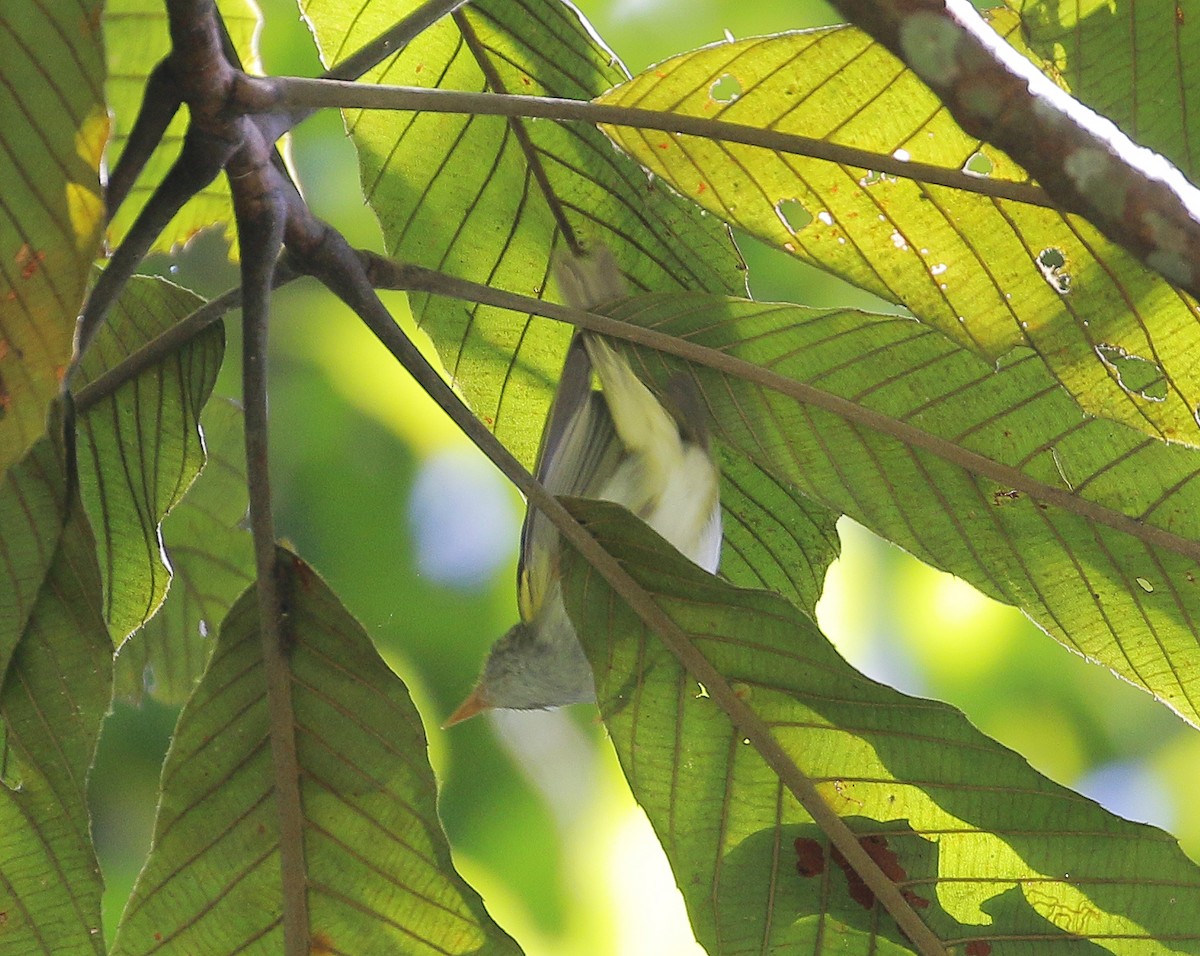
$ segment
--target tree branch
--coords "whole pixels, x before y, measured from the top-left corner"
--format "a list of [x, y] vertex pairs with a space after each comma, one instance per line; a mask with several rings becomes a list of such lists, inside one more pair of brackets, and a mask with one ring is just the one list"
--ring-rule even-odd
[[1147, 266], [1194, 295], [1200, 297], [1200, 194], [1175, 167], [1161, 156], [1133, 142], [1114, 125], [1062, 91], [993, 31], [967, 0], [831, 0], [838, 10], [894, 53], [921, 78], [943, 102], [964, 130], [1001, 148], [1036, 179], [1060, 208], [1083, 215], [1111, 240], [1127, 249]]

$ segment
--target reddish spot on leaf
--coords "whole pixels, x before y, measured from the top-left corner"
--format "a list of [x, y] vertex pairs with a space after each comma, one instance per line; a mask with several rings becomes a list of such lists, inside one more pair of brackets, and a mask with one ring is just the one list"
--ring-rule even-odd
[[992, 949], [991, 943], [980, 940], [974, 940], [967, 944], [964, 951], [966, 956], [990, 956]]
[[[901, 865], [895, 852], [891, 850], [884, 836], [876, 834], [860, 839], [859, 843], [867, 854], [889, 880], [895, 883], [906, 882], [909, 878], [907, 873]], [[847, 878], [851, 898], [865, 909], [874, 907], [876, 897], [859, 874], [850, 865], [843, 855], [835, 847], [831, 847], [831, 856], [843, 871]], [[922, 909], [930, 905], [929, 901], [907, 888], [901, 888], [901, 894], [911, 907]]]
[[163, 938], [161, 932], [155, 932], [153, 935], [154, 940], [157, 942], [161, 942]]
[[655, 70], [655, 77], [666, 79], [666, 73], [660, 70]]
[[697, 193], [698, 195], [702, 194], [708, 190], [708, 184], [704, 182], [699, 182], [697, 189]]
[[849, 893], [852, 899], [865, 909], [871, 909], [875, 903], [875, 897], [873, 893], [867, 886], [861, 877], [851, 866], [836, 846], [832, 846], [830, 855], [836, 864], [841, 868], [847, 879], [849, 886]]
[[524, 85], [529, 86], [533, 85], [531, 79], [527, 76], [522, 76], [521, 81]]
[[311, 934], [310, 945], [310, 953], [313, 956], [324, 956], [335, 952], [333, 942], [327, 933], [321, 931], [317, 931]]
[[797, 838], [794, 844], [797, 857], [796, 869], [802, 877], [811, 878], [821, 874], [825, 871], [826, 865], [823, 848], [819, 842], [810, 838]]
[[665, 150], [670, 148], [670, 142], [663, 142], [658, 144], [658, 149]]
[[27, 243], [23, 243], [15, 257], [16, 264], [21, 267], [21, 279], [28, 280], [37, 274], [46, 257], [45, 252], [40, 250], [35, 252]]

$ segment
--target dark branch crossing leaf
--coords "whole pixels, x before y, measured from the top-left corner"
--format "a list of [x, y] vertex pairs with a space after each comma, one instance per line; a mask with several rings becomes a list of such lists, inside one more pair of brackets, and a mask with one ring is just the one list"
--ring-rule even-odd
[[[383, 663], [365, 633], [311, 569], [282, 550], [280, 577], [288, 639], [304, 815], [304, 851], [313, 947], [332, 953], [520, 953], [515, 943], [491, 921], [474, 891], [455, 873], [436, 812], [436, 788], [420, 719], [402, 683]], [[256, 598], [252, 589], [241, 597], [222, 626], [210, 666], [182, 714], [163, 774], [163, 791], [151, 855], [122, 918], [112, 953], [279, 953], [282, 942], [277, 824]]]
[[[1116, 818], [1091, 801], [1041, 777], [1019, 756], [982, 735], [950, 706], [904, 695], [861, 676], [839, 657], [809, 617], [769, 592], [740, 590], [700, 571], [618, 507], [594, 502], [573, 502], [573, 510], [686, 636], [687, 643], [718, 671], [727, 691], [763, 721], [791, 763], [816, 786], [817, 797], [848, 825], [869, 857], [949, 952], [1011, 954], [1162, 954], [1194, 951], [1199, 943], [1200, 874], [1168, 833]], [[703, 690], [599, 576], [576, 560], [566, 574], [566, 603], [594, 666], [601, 709], [627, 776], [669, 856], [698, 937], [709, 953], [896, 953], [913, 951], [871, 892], [724, 708], [712, 687]]]
[[119, 648], [114, 679], [114, 693], [137, 703], [144, 694], [166, 704], [183, 705], [200, 678], [214, 645], [218, 626], [236, 599], [253, 580], [253, 558], [250, 538], [243, 525], [247, 507], [242, 411], [229, 400], [213, 400], [206, 405], [202, 417], [206, 459], [204, 468], [183, 499], [163, 521], [162, 532], [172, 561], [171, 587], [162, 608]]
[[660, 385], [682, 369], [691, 373], [710, 410], [718, 438], [830, 509], [841, 510], [931, 565], [955, 573], [995, 599], [1019, 606], [1056, 639], [1153, 693], [1193, 724], [1200, 722], [1200, 568], [1200, 451], [1151, 439], [1140, 431], [1083, 414], [1030, 351], [1014, 353], [999, 370], [935, 331], [909, 319], [683, 295], [648, 295], [618, 305], [611, 315], [698, 349], [688, 366], [649, 348], [637, 350], [636, 366]]
[[[613, 252], [634, 290], [690, 289], [744, 294], [743, 267], [723, 224], [710, 218], [620, 155], [593, 126], [489, 117], [347, 111], [347, 123], [358, 148], [366, 197], [378, 216], [389, 254], [457, 276], [538, 297], [551, 295], [551, 260], [556, 250], [601, 242]], [[364, 80], [374, 82], [589, 99], [628, 77], [613, 53], [600, 44], [574, 8], [555, 0], [482, 0], [441, 21]], [[527, 465], [531, 465], [571, 330], [544, 320], [452, 300], [413, 295], [413, 316], [430, 334], [448, 371], [476, 412]], [[303, 4], [327, 61], [335, 63], [417, 3], [365, 2], [357, 6], [334, 0], [311, 0]]]
[[[1191, 359], [1200, 349], [1200, 324], [1194, 302], [1105, 238], [1084, 220], [1044, 208], [759, 148], [617, 126], [608, 130], [622, 148], [697, 203], [771, 244], [905, 307], [961, 344], [997, 361], [1018, 345], [1037, 350], [1063, 386], [1092, 414], [1109, 417], [1169, 440], [1199, 445], [1200, 367]], [[853, 28], [835, 28], [718, 44], [668, 60], [601, 98], [605, 104], [677, 112], [813, 137], [955, 171], [965, 169], [996, 181], [1028, 178], [1007, 157], [964, 133], [933, 94], [883, 47]], [[1020, 49], [1020, 25], [1013, 13], [993, 11], [993, 27]]]
[[60, 453], [47, 438], [36, 444], [27, 457], [9, 472], [9, 481], [0, 493], [0, 506], [6, 509], [14, 495], [24, 502], [52, 499], [59, 509], [53, 517], [41, 507], [35, 527], [16, 522], [0, 524], [0, 548], [10, 560], [27, 557], [31, 544], [46, 558], [44, 578], [22, 600], [31, 600], [21, 622], [16, 648], [5, 647], [3, 681], [0, 691], [0, 924], [0, 952], [53, 956], [104, 953], [100, 911], [102, 883], [93, 847], [84, 787], [111, 694], [111, 646], [100, 605], [101, 585], [94, 542], [77, 494], [64, 506], [67, 494]]
[[[81, 416], [79, 449], [81, 481], [88, 510], [100, 538], [106, 589], [106, 614], [115, 640], [119, 642], [156, 612], [167, 591], [171, 572], [164, 562], [160, 526], [163, 517], [183, 495], [204, 463], [204, 451], [197, 420], [213, 386], [224, 354], [224, 327], [218, 322], [179, 349], [125, 383]], [[78, 378], [81, 388], [203, 304], [193, 293], [158, 278], [134, 277], [85, 356]]]
[[29, 0], [6, 0], [0, 8], [0, 342], [0, 472], [16, 463], [46, 430], [47, 406], [58, 393], [71, 353], [75, 324], [101, 234], [104, 215], [98, 170], [109, 127], [103, 93], [104, 69], [99, 0], [50, 5]]

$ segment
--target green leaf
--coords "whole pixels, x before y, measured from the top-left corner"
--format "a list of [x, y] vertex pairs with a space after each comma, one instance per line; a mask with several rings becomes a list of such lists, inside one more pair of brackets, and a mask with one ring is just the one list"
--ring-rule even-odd
[[621, 509], [597, 502], [571, 502], [572, 509], [676, 626], [688, 672], [598, 574], [576, 559], [564, 578], [566, 604], [595, 669], [600, 707], [628, 779], [663, 843], [685, 897], [697, 937], [710, 953], [893, 953], [913, 950], [861, 877], [830, 844], [828, 831], [846, 825], [905, 906], [952, 952], [1010, 954], [1085, 953], [1148, 954], [1190, 951], [1199, 943], [1200, 874], [1168, 833], [1120, 819], [1033, 771], [1020, 756], [988, 739], [950, 706], [904, 695], [861, 676], [840, 658], [809, 618], [772, 593], [736, 589], [694, 567]]
[[1087, 0], [1069, 5], [1041, 0], [1008, 0], [1007, 4], [1019, 17], [1029, 54], [1041, 69], [1056, 77], [1079, 99], [1108, 118], [1141, 144], [1164, 154], [1191, 179], [1197, 178], [1195, 158], [1200, 147], [1200, 135], [1190, 117], [1188, 78], [1200, 64], [1200, 22], [1185, 3], [1141, 5], [1125, 0], [1115, 3], [1104, 0]]
[[822, 506], [781, 481], [749, 458], [723, 447], [717, 449], [722, 481], [723, 535], [720, 574], [738, 586], [764, 588], [784, 595], [800, 608], [812, 614], [822, 592], [826, 571], [839, 554], [840, 544], [836, 528], [839, 513]]
[[163, 607], [122, 645], [117, 656], [114, 693], [137, 703], [146, 695], [168, 705], [181, 705], [188, 699], [208, 662], [219, 623], [255, 576], [251, 540], [242, 526], [248, 507], [246, 488], [243, 419], [240, 409], [228, 400], [213, 400], [205, 406], [202, 421], [206, 461], [204, 468], [183, 499], [163, 521], [162, 535], [168, 547], [173, 569], [170, 589]]
[[[110, 698], [111, 648], [101, 610], [101, 584], [94, 543], [78, 497], [72, 492], [66, 512], [58, 511], [56, 525], [44, 508], [35, 528], [5, 521], [0, 527], [0, 546], [13, 565], [44, 566], [45, 576], [25, 600], [31, 599], [10, 658], [6, 651], [0, 699], [0, 911], [0, 952], [28, 954], [103, 954], [100, 907], [102, 883], [91, 840], [84, 785]], [[9, 475], [9, 482], [0, 493], [0, 509], [16, 494], [24, 502], [35, 496], [62, 506], [67, 494], [61, 456], [47, 437]]]
[[[553, 253], [575, 243], [608, 245], [635, 290], [688, 288], [719, 292], [745, 292], [744, 269], [725, 229], [618, 154], [593, 126], [491, 117], [346, 110], [348, 127], [359, 151], [365, 193], [380, 222], [389, 254], [460, 277], [529, 295], [549, 296]], [[364, 80], [374, 82], [589, 99], [627, 77], [612, 52], [602, 45], [574, 8], [557, 0], [480, 0], [441, 21]], [[532, 463], [571, 330], [546, 320], [443, 298], [412, 296], [413, 316], [430, 334], [448, 371], [474, 409], [528, 466]], [[328, 61], [339, 59], [417, 5], [414, 0], [347, 5], [339, 0], [310, 0], [302, 5]]]
[[[164, 515], [179, 501], [204, 463], [204, 450], [198, 427], [199, 414], [213, 387], [224, 353], [224, 325], [215, 323], [176, 351], [127, 380], [106, 397], [80, 410], [80, 477], [87, 509], [99, 536], [106, 589], [105, 613], [117, 643], [156, 612], [166, 593], [171, 573], [163, 558], [159, 525]], [[157, 278], [133, 277], [81, 363], [77, 386], [82, 389], [203, 304], [195, 294]]]
[[[420, 718], [403, 685], [379, 657], [368, 637], [311, 569], [281, 551], [280, 585], [291, 642], [289, 658], [304, 824], [305, 877], [314, 947], [344, 953], [519, 953], [515, 944], [488, 917], [477, 895], [456, 875], [436, 813], [436, 788]], [[112, 953], [123, 955], [158, 951], [274, 954], [282, 951], [281, 890], [275, 786], [256, 598], [253, 588], [241, 597], [224, 623], [208, 671], [181, 716], [163, 774], [162, 793], [152, 851], [123, 916]]]
[[927, 327], [908, 319], [675, 294], [638, 297], [614, 307], [612, 315], [662, 336], [650, 344], [688, 352], [689, 365], [649, 348], [638, 348], [634, 364], [660, 385], [682, 370], [691, 374], [708, 405], [717, 437], [805, 495], [847, 514], [935, 567], [953, 572], [997, 600], [1019, 606], [1056, 639], [1152, 692], [1191, 722], [1200, 724], [1200, 648], [1195, 641], [1200, 612], [1197, 566], [1200, 548], [1200, 452], [1151, 439], [1136, 430], [1084, 415], [1031, 353], [1014, 354], [999, 370]]
[[[106, 90], [115, 118], [109, 164], [122, 153], [144, 97], [148, 76], [157, 63], [171, 51], [165, 5], [155, 0], [110, 0], [105, 4], [104, 27], [110, 75]], [[231, 244], [235, 239], [231, 201], [226, 180], [221, 175], [182, 208], [155, 241], [151, 251], [167, 252], [186, 242], [205, 227], [221, 225]], [[120, 243], [157, 184], [162, 180], [179, 154], [187, 124], [187, 109], [181, 109], [169, 126], [162, 141], [110, 225], [107, 238], [114, 246]], [[246, 70], [260, 72], [256, 40], [262, 24], [259, 9], [251, 0], [217, 0], [217, 5]]]
[[0, 473], [15, 463], [46, 432], [47, 407], [58, 393], [71, 353], [74, 328], [100, 238], [104, 215], [98, 171], [109, 125], [102, 90], [105, 72], [99, 25], [100, 0], [50, 5], [29, 0], [5, 0], [0, 13], [0, 174], [4, 200], [0, 205]]
[[[1196, 410], [1200, 405], [1200, 367], [1190, 358], [1200, 350], [1200, 331], [1192, 301], [1103, 237], [1085, 221], [1050, 209], [760, 148], [622, 126], [609, 129], [616, 142], [647, 168], [714, 213], [771, 244], [911, 310], [918, 318], [989, 359], [998, 360], [1019, 345], [1037, 350], [1058, 379], [1086, 410], [1173, 441], [1200, 444]], [[667, 111], [805, 136], [954, 171], [970, 166], [980, 187], [1027, 178], [1008, 158], [964, 133], [929, 90], [884, 48], [853, 28], [836, 28], [717, 44], [662, 63], [600, 99], [603, 104]], [[1020, 49], [1019, 23], [1010, 12], [996, 11], [991, 24]]]

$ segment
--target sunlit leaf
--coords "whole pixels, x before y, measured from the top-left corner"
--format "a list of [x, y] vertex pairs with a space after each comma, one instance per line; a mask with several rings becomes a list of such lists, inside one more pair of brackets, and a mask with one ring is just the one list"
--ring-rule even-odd
[[[489, 919], [477, 895], [456, 875], [436, 812], [436, 789], [421, 721], [403, 685], [379, 657], [366, 634], [311, 569], [281, 551], [280, 585], [287, 610], [290, 673], [304, 822], [305, 878], [314, 948], [347, 953], [519, 953], [515, 943]], [[274, 954], [281, 951], [281, 885], [274, 775], [255, 592], [250, 589], [239, 600], [223, 624], [209, 668], [181, 717], [166, 765], [153, 850], [123, 916], [113, 952], [121, 955], [159, 951]]]
[[[101, 581], [92, 537], [76, 494], [65, 509], [68, 491], [60, 452], [45, 438], [9, 474], [9, 481], [0, 492], [0, 505], [7, 519], [14, 494], [23, 502], [39, 501], [40, 518], [0, 524], [0, 551], [32, 568], [44, 564], [45, 575], [31, 594], [21, 594], [21, 604], [28, 603], [15, 648], [5, 647], [0, 710], [0, 951], [17, 954], [103, 954], [100, 918], [101, 877], [91, 842], [85, 783], [111, 693], [111, 647], [101, 610]], [[46, 507], [52, 502], [60, 508], [53, 521]]]
[[1117, 124], [1138, 143], [1162, 153], [1195, 180], [1197, 151], [1200, 147], [1200, 133], [1191, 117], [1195, 103], [1189, 103], [1189, 78], [1200, 64], [1200, 21], [1186, 3], [1138, 4], [1128, 0], [1085, 0], [1068, 4], [1057, 0], [1008, 0], [1007, 5], [1019, 15], [1029, 51], [1040, 59], [1039, 66], [1050, 69], [1076, 97]]
[[[637, 165], [620, 156], [593, 126], [489, 117], [347, 111], [348, 126], [359, 151], [365, 192], [382, 225], [387, 250], [399, 258], [528, 295], [550, 295], [552, 254], [575, 243], [608, 245], [636, 290], [685, 288], [744, 293], [742, 266], [723, 226], [645, 175]], [[365, 79], [374, 82], [590, 99], [628, 76], [610, 51], [599, 43], [575, 9], [557, 0], [481, 0], [446, 18]], [[413, 296], [413, 314], [432, 337], [444, 363], [474, 409], [528, 466], [532, 461], [571, 330], [545, 321], [451, 300]], [[312, 1], [302, 4], [328, 61], [339, 61], [417, 3]]]
[[98, 172], [108, 128], [102, 88], [105, 74], [99, 19], [102, 5], [98, 0], [49, 5], [28, 0], [6, 0], [0, 8], [0, 230], [0, 472], [17, 462], [45, 431], [47, 407], [58, 392], [71, 352], [75, 324], [98, 245], [104, 215]]
[[[159, 525], [163, 516], [182, 496], [203, 464], [204, 454], [198, 426], [199, 414], [212, 389], [224, 355], [224, 327], [218, 322], [165, 358], [136, 375], [96, 403], [80, 408], [80, 477], [87, 506], [99, 539], [106, 590], [106, 614], [115, 639], [120, 641], [160, 607], [171, 575], [164, 559]], [[77, 379], [80, 390], [202, 304], [196, 295], [161, 279], [137, 277], [131, 281], [86, 354]]]
[[[1200, 451], [1157, 441], [1134, 429], [1084, 415], [1030, 352], [1012, 355], [999, 370], [925, 326], [908, 319], [760, 304], [688, 294], [634, 298], [613, 310], [613, 316], [662, 333], [667, 347], [694, 347], [690, 371], [708, 404], [717, 437], [806, 495], [847, 514], [936, 567], [953, 572], [996, 599], [1019, 606], [1057, 639], [1154, 693], [1193, 723], [1200, 722], [1200, 586], [1196, 565], [1200, 544]], [[658, 352], [639, 348], [635, 361], [651, 378], [665, 381], [684, 366]]]
[[771, 589], [789, 598], [802, 609], [812, 613], [822, 591], [826, 570], [838, 556], [840, 544], [836, 529], [838, 514], [800, 493], [745, 456], [721, 447], [717, 453], [722, 477], [723, 544], [720, 562], [720, 575], [739, 586]]
[[[104, 27], [110, 75], [106, 90], [116, 120], [108, 162], [114, 163], [123, 150], [140, 107], [150, 71], [170, 51], [166, 7], [157, 0], [110, 0], [105, 4]], [[220, 225], [226, 228], [227, 237], [232, 241], [232, 209], [227, 182], [223, 176], [213, 181], [182, 208], [154, 243], [153, 250], [165, 252], [183, 243], [207, 226]], [[176, 115], [157, 150], [111, 224], [108, 238], [113, 245], [119, 244], [150, 195], [177, 158], [186, 128], [187, 108]], [[217, 4], [246, 70], [258, 73], [257, 35], [260, 25], [260, 12], [252, 0], [218, 0]]]
[[981, 954], [1114, 953], [1135, 955], [1189, 951], [1199, 944], [1200, 874], [1168, 833], [1125, 821], [1034, 772], [1021, 757], [985, 737], [949, 705], [909, 697], [862, 677], [839, 657], [809, 617], [771, 593], [735, 589], [688, 563], [639, 522], [611, 505], [578, 501], [575, 511], [680, 630], [687, 649], [717, 672], [707, 687], [689, 673], [599, 576], [577, 561], [566, 576], [566, 603], [595, 668], [599, 703], [627, 777], [672, 862], [698, 938], [710, 953], [893, 953], [914, 951], [857, 871], [837, 850], [809, 810], [821, 804], [841, 819], [912, 912], [951, 952]]
[[[1104, 238], [1082, 219], [1033, 205], [878, 174], [870, 170], [714, 140], [620, 127], [609, 130], [622, 148], [696, 202], [769, 243], [910, 309], [914, 315], [988, 358], [998, 359], [1017, 346], [1032, 347], [1085, 409], [1175, 441], [1200, 444], [1196, 415], [1200, 399], [1200, 367], [1190, 358], [1200, 350], [1200, 324], [1194, 302]], [[965, 134], [929, 90], [883, 47], [855, 29], [836, 28], [717, 44], [664, 62], [600, 99], [606, 104], [676, 112], [805, 136], [957, 171], [967, 167], [981, 186], [1026, 177], [1006, 156]], [[1020, 45], [1019, 23], [1011, 13], [998, 11], [992, 25], [1010, 41]]]
[[185, 496], [163, 521], [162, 532], [172, 563], [171, 587], [163, 607], [121, 646], [116, 664], [114, 693], [137, 703], [145, 694], [163, 703], [177, 705], [184, 703], [198, 682], [213, 648], [218, 624], [253, 578], [253, 558], [250, 537], [242, 526], [247, 511], [243, 419], [240, 409], [227, 400], [214, 400], [205, 405], [202, 421], [206, 461], [203, 470]]

